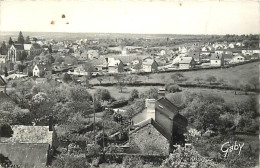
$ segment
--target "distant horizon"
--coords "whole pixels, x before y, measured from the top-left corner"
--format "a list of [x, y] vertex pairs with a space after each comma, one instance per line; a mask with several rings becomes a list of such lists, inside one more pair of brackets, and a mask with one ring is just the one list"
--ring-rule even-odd
[[260, 35], [257, 33], [241, 34], [228, 34], [230, 33], [224, 34], [189, 34], [181, 33], [177, 34], [161, 33], [134, 33], [112, 32], [70, 32], [54, 31], [24, 31], [18, 30], [20, 31], [0, 31], [0, 36], [2, 32], [3, 33], [19, 33], [21, 31], [23, 33], [60, 33], [77, 34], [117, 34], [140, 35], [184, 35], [201, 36], [217, 36], [234, 35], [239, 35], [237, 36], [246, 35]]

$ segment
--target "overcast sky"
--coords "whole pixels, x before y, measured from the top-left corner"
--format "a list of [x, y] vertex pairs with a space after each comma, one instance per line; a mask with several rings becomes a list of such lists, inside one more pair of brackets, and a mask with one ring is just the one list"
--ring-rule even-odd
[[[109, 0], [105, 1], [100, 0], [70, 1], [17, 1], [0, 1], [0, 31], [17, 31], [64, 32], [93, 32], [116, 33], [150, 33], [173, 34], [254, 34], [260, 32], [260, 7], [258, 1], [248, 1], [243, 0], [237, 1], [208, 1], [198, 0], [194, 1], [156, 0], [151, 1], [145, 0]], [[66, 18], [61, 18], [63, 13]], [[50, 23], [54, 20], [54, 24]]]

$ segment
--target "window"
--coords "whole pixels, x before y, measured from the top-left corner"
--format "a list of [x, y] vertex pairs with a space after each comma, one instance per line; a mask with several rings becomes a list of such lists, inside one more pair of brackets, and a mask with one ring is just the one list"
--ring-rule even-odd
[[216, 63], [218, 62], [217, 60]]

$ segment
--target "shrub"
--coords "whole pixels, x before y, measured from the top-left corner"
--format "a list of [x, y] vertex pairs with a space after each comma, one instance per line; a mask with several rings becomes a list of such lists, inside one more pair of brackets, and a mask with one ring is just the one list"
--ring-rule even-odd
[[181, 91], [179, 85], [171, 85], [169, 86], [168, 86], [167, 90], [169, 93], [173, 93]]
[[132, 101], [137, 98], [139, 98], [139, 94], [138, 90], [134, 89], [133, 89], [130, 94], [129, 100]]

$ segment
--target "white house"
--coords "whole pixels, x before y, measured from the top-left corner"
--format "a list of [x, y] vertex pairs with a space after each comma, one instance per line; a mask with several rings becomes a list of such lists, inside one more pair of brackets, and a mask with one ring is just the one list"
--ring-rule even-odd
[[224, 58], [222, 54], [220, 54], [212, 53], [210, 59], [210, 65], [213, 66], [219, 66], [219, 67], [224, 65]]
[[243, 56], [239, 55], [235, 56], [234, 56], [231, 61], [233, 63], [238, 63], [246, 61], [245, 60], [245, 58]]
[[179, 69], [191, 69], [195, 67], [195, 62], [193, 57], [182, 57], [179, 62]]
[[231, 42], [228, 46], [230, 47], [228, 48], [234, 48], [236, 46], [232, 43]]
[[108, 64], [107, 65], [108, 69], [108, 73], [120, 73], [124, 71], [124, 66], [123, 62], [119, 59], [111, 58], [107, 58], [106, 60]]
[[161, 56], [163, 56], [167, 53], [166, 52], [165, 50], [161, 50], [160, 53]]
[[124, 47], [121, 53], [122, 56], [128, 56], [129, 54], [130, 53], [128, 48], [126, 47]]
[[145, 58], [143, 61], [142, 68], [144, 72], [153, 72], [158, 70], [158, 64], [153, 58], [149, 57]]
[[8, 56], [4, 55], [0, 55], [0, 63], [5, 63], [6, 61], [6, 57]]

